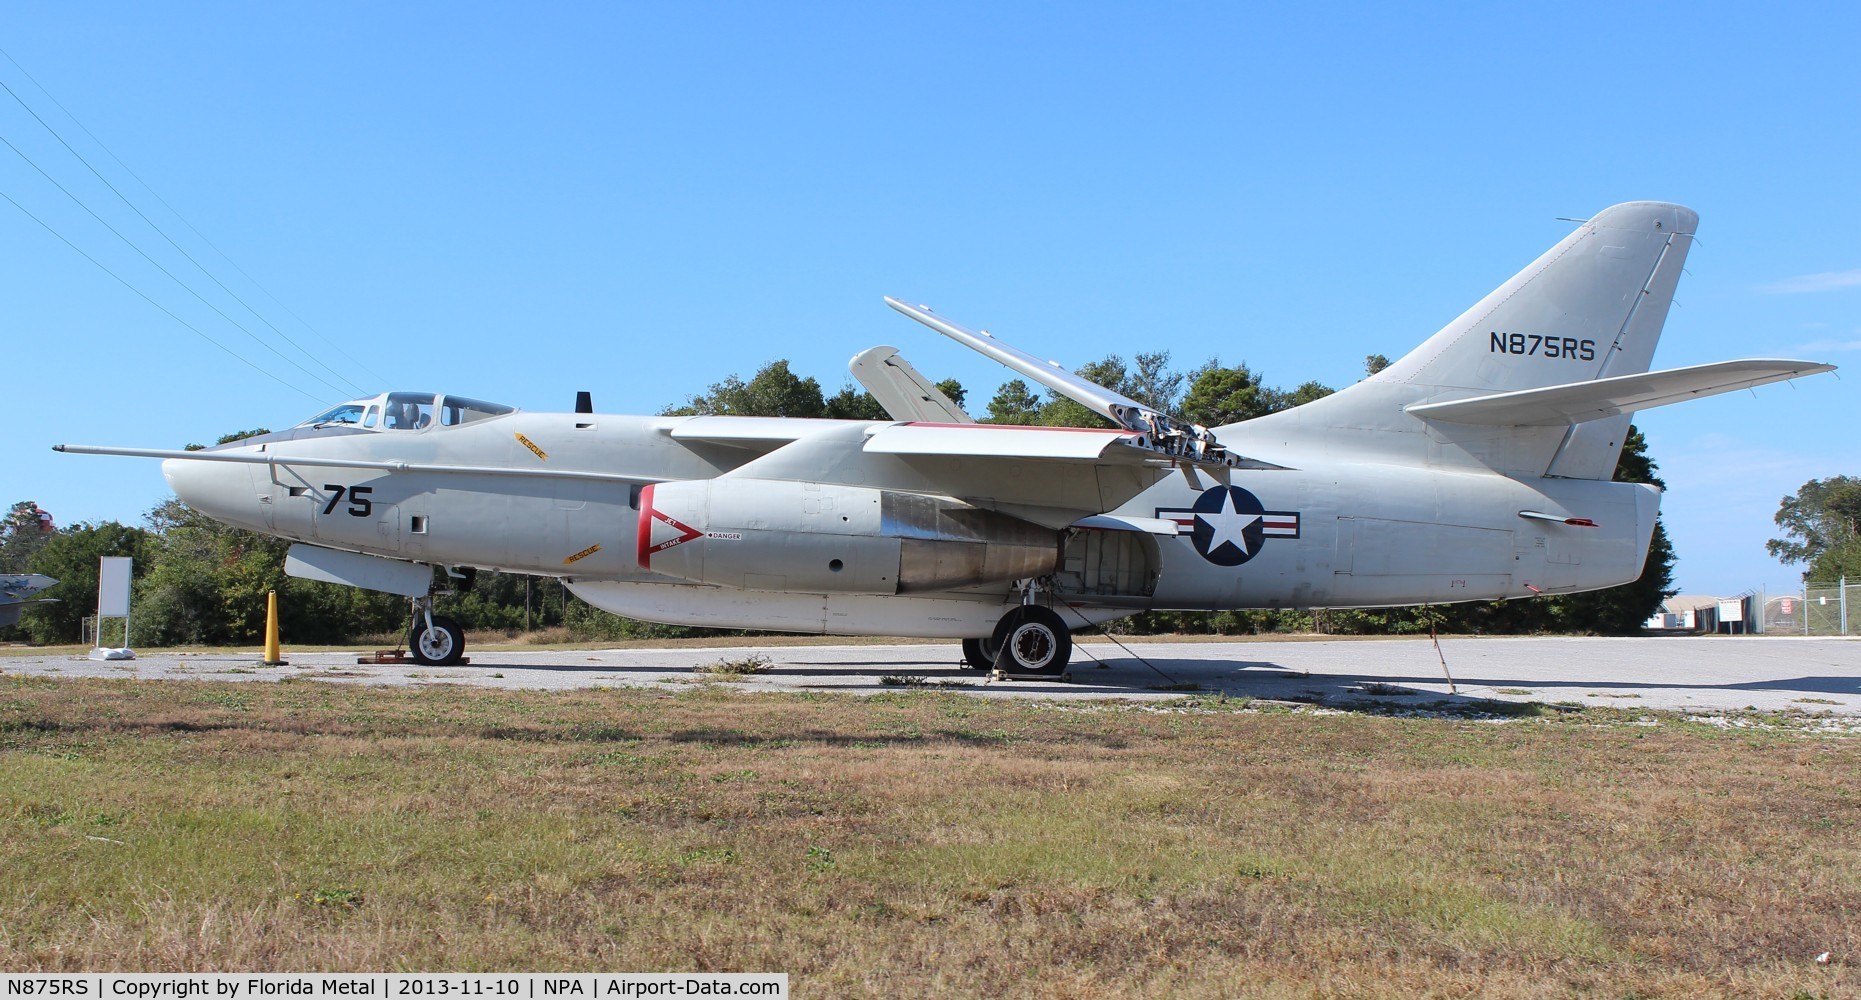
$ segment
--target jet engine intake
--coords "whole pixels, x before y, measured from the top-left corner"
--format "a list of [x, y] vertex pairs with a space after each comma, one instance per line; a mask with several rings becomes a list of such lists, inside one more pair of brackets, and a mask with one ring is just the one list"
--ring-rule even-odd
[[1061, 532], [948, 497], [863, 487], [726, 477], [709, 480], [662, 483], [642, 489], [637, 527], [639, 564], [644, 569], [694, 582], [753, 590], [887, 595], [944, 590], [1044, 575], [1056, 570], [1061, 552]]

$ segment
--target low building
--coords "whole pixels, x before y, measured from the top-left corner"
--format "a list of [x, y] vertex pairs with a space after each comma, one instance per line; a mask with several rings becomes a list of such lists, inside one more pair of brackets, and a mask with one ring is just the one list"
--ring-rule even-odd
[[1676, 595], [1663, 602], [1659, 612], [1650, 618], [1644, 627], [1650, 630], [1676, 632], [1718, 632], [1722, 598], [1703, 595]]

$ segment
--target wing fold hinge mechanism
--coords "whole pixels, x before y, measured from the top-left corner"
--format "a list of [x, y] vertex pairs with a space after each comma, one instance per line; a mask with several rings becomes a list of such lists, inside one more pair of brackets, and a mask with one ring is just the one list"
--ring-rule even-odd
[[888, 296], [884, 301], [897, 311], [1112, 420], [1120, 429], [1140, 436], [1132, 444], [1178, 463], [1232, 468], [1282, 470], [1283, 466], [1237, 456], [1220, 444], [1208, 428], [1171, 417], [1146, 404], [1092, 382], [1057, 365], [1002, 342], [986, 331], [971, 330], [948, 320], [922, 305], [912, 305]]

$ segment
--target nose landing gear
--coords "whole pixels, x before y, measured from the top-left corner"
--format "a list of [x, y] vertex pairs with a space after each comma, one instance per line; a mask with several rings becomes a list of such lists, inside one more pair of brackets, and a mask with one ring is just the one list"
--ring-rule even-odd
[[453, 619], [432, 614], [432, 595], [413, 599], [412, 624], [408, 642], [411, 657], [416, 662], [424, 665], [445, 666], [456, 665], [464, 661], [465, 640], [463, 630]]

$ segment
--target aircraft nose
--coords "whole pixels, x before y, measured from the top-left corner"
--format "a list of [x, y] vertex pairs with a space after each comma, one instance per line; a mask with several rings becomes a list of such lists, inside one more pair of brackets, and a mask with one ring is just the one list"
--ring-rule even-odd
[[251, 485], [249, 469], [241, 464], [168, 458], [162, 462], [162, 473], [173, 492], [191, 508], [218, 520], [238, 526], [262, 530], [258, 500]]

